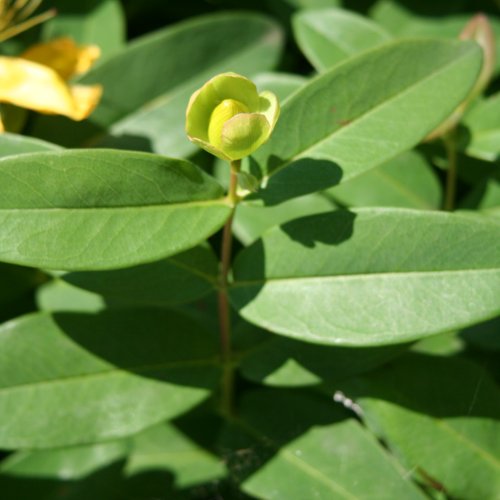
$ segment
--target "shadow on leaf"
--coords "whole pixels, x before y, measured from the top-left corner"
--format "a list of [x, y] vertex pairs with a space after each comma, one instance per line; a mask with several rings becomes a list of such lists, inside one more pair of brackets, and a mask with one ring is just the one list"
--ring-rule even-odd
[[[290, 164], [269, 178], [267, 185], [261, 189], [254, 195], [248, 198], [248, 200], [261, 199], [266, 206], [271, 206], [276, 205], [291, 199], [315, 192], [321, 191], [339, 184], [342, 177], [342, 170], [337, 164], [330, 161], [308, 158], [302, 158]], [[249, 171], [253, 174], [251, 162]], [[284, 163], [279, 159], [278, 164]], [[271, 157], [271, 160], [276, 157]]]
[[181, 314], [166, 310], [154, 309], [109, 310], [94, 314], [54, 313], [54, 320], [67, 337], [94, 356], [102, 359], [119, 369], [145, 377], [152, 378], [171, 383], [197, 387], [212, 388], [217, 385], [219, 376], [219, 364], [217, 350], [217, 344], [212, 336], [198, 325]]

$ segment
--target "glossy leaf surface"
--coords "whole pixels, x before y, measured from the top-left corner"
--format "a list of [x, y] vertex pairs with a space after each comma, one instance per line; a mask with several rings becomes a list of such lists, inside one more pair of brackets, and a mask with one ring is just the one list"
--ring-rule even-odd
[[20, 154], [47, 151], [55, 151], [60, 149], [58, 145], [41, 140], [10, 133], [2, 133], [0, 136], [0, 158]]
[[62, 313], [51, 316], [45, 313], [29, 315], [7, 323], [0, 330], [0, 369], [1, 373], [0, 404], [3, 422], [0, 432], [0, 448], [42, 448], [89, 443], [112, 439], [135, 433], [151, 425], [184, 412], [206, 398], [218, 382], [217, 354], [210, 335], [185, 317], [173, 313], [156, 310], [133, 310], [128, 312], [106, 312], [96, 315]]
[[237, 355], [241, 358], [239, 370], [246, 379], [266, 385], [277, 387], [301, 387], [322, 384], [330, 388], [339, 381], [373, 369], [378, 366], [382, 365], [403, 352], [408, 348], [408, 344], [365, 348], [350, 348], [316, 345], [279, 336], [258, 329], [246, 323], [243, 328], [236, 328], [234, 334], [236, 344], [239, 340], [251, 343], [240, 350]]
[[375, 47], [393, 39], [384, 29], [365, 17], [346, 10], [330, 9], [306, 10], [298, 13], [294, 18], [294, 31], [297, 42], [303, 52], [314, 67], [321, 72], [358, 53]]
[[[472, 13], [462, 14], [456, 14], [460, 9], [459, 1], [451, 4], [428, 2], [423, 8], [409, 9], [396, 0], [384, 0], [376, 3], [370, 13], [372, 18], [393, 35], [399, 38], [406, 38], [439, 37], [453, 39], [457, 39], [473, 15]], [[488, 13], [488, 20], [493, 30], [497, 55], [500, 51], [500, 18], [492, 13]], [[500, 59], [496, 57], [496, 74], [500, 69]]]
[[408, 151], [388, 162], [336, 187], [326, 191], [335, 200], [346, 206], [361, 207], [379, 206], [427, 209], [436, 209], [440, 207], [441, 199], [441, 188], [438, 178], [426, 160], [415, 151]]
[[269, 73], [259, 73], [253, 80], [260, 92], [267, 90], [269, 90], [275, 94], [280, 102], [284, 101], [288, 96], [307, 82], [306, 78], [300, 75], [289, 73], [267, 72]]
[[55, 269], [80, 270], [118, 268], [155, 260], [177, 253], [194, 246], [219, 229], [231, 212], [219, 184], [191, 163], [140, 153], [99, 150], [84, 150], [27, 155], [22, 158], [5, 159], [0, 162], [0, 260]]
[[411, 355], [403, 358], [392, 366], [346, 386], [346, 394], [359, 404], [370, 427], [382, 436], [402, 459], [408, 469], [413, 469], [423, 482], [440, 484], [449, 496], [457, 498], [497, 498], [500, 493], [500, 391], [482, 368], [464, 360], [454, 359], [443, 359], [421, 355]]
[[3, 463], [0, 469], [0, 485], [8, 476], [23, 477], [28, 478], [33, 477], [51, 479], [71, 480], [80, 479], [118, 460], [123, 460], [129, 451], [130, 443], [125, 440], [90, 445], [34, 451], [21, 451], [12, 455]]
[[59, 279], [56, 279], [44, 284], [37, 289], [35, 298], [38, 309], [42, 311], [53, 312], [81, 312], [90, 313], [101, 311], [114, 305], [103, 297], [95, 293], [79, 288]]
[[464, 119], [464, 122], [467, 127], [470, 134], [470, 138], [466, 148], [467, 154], [488, 161], [495, 161], [500, 159], [500, 93], [494, 96], [479, 102]]
[[242, 203], [238, 205], [233, 224], [233, 230], [238, 239], [246, 245], [250, 244], [263, 234], [268, 229], [299, 217], [316, 213], [321, 213], [334, 208], [336, 203], [319, 193], [312, 194], [292, 199], [275, 206], [266, 206], [261, 203]]
[[196, 299], [214, 289], [217, 284], [218, 261], [214, 253], [208, 246], [199, 246], [167, 259], [152, 263], [119, 270], [107, 271], [67, 273], [62, 276], [63, 280], [82, 289], [99, 294], [108, 299], [122, 301], [123, 304], [149, 306], [162, 306], [184, 302]]
[[234, 269], [235, 282], [230, 291], [232, 303], [242, 316], [265, 329], [302, 340], [326, 344], [367, 345], [399, 343], [464, 326], [495, 316], [500, 310], [500, 224], [496, 219], [479, 216], [392, 209], [361, 209], [353, 212], [340, 211], [298, 219], [270, 231], [238, 256]]
[[152, 470], [164, 470], [174, 474], [175, 478], [174, 483], [177, 487], [182, 488], [217, 479], [224, 476], [227, 472], [224, 465], [220, 459], [202, 448], [185, 435], [173, 425], [161, 424], [139, 434], [133, 438], [131, 452], [126, 471], [127, 475], [131, 476]]
[[[417, 489], [405, 480], [374, 438], [352, 419], [345, 419], [345, 415], [331, 403], [314, 396], [298, 392], [294, 394], [276, 391], [257, 391], [246, 396], [239, 411], [242, 429], [247, 429], [263, 448], [267, 448], [268, 460], [242, 484], [244, 491], [259, 498], [268, 499], [288, 498], [297, 500], [307, 498], [331, 499], [387, 496], [414, 499], [424, 498]], [[378, 477], [384, 477], [384, 482], [377, 481]]]
[[[481, 65], [481, 50], [473, 43], [438, 40], [421, 40], [396, 42], [354, 57], [310, 82], [289, 98], [283, 106], [281, 116], [269, 142], [256, 152], [250, 170], [259, 172], [264, 177], [275, 174], [276, 179], [270, 179], [266, 189], [270, 190], [273, 183], [284, 191], [287, 183], [287, 171], [291, 168], [302, 173], [305, 180], [312, 176], [322, 177], [322, 189], [348, 180], [391, 159], [414, 146], [449, 115], [468, 93], [475, 81]], [[370, 84], [366, 85], [369, 74]]]

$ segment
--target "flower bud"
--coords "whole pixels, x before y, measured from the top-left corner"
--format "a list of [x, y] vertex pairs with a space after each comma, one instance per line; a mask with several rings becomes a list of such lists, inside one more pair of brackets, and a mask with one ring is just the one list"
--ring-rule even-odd
[[191, 96], [186, 113], [186, 132], [189, 139], [207, 151], [224, 160], [231, 161], [238, 160], [251, 154], [269, 138], [279, 116], [279, 102], [273, 93], [266, 91], [259, 94], [253, 82], [242, 76], [234, 73], [223, 73], [212, 78]]

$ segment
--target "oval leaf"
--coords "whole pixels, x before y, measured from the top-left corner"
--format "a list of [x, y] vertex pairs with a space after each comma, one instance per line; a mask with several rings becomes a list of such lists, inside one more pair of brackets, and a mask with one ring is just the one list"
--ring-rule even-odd
[[27, 153], [32, 153], [36, 152], [60, 150], [60, 147], [51, 143], [37, 139], [20, 135], [8, 133], [0, 133], [0, 158], [10, 156]]
[[257, 87], [259, 92], [262, 92], [266, 90], [270, 91], [276, 95], [279, 101], [283, 101], [291, 94], [307, 82], [307, 79], [303, 76], [291, 73], [267, 72], [269, 73], [261, 73], [255, 76], [253, 80]]
[[0, 260], [15, 263], [55, 269], [80, 270], [113, 269], [151, 261], [177, 253], [194, 246], [218, 230], [224, 223], [231, 211], [219, 184], [192, 163], [142, 153], [96, 150], [84, 150], [55, 153], [42, 153], [0, 160]]
[[326, 192], [344, 206], [364, 207], [377, 206], [428, 209], [437, 209], [441, 202], [441, 188], [439, 180], [429, 164], [423, 156], [413, 150], [408, 151], [389, 161], [339, 186], [330, 189]]
[[0, 330], [0, 410], [3, 417], [0, 429], [0, 447], [7, 449], [18, 448], [43, 448], [96, 442], [120, 437], [135, 433], [149, 426], [182, 413], [205, 399], [218, 382], [219, 371], [215, 343], [209, 334], [183, 316], [157, 310], [137, 310], [125, 312], [106, 312], [94, 315], [64, 313], [52, 315], [41, 313], [27, 316], [5, 324]]
[[391, 209], [361, 209], [354, 212], [340, 211], [298, 219], [266, 233], [263, 238], [246, 249], [239, 255], [234, 268], [235, 282], [230, 292], [231, 301], [242, 316], [265, 329], [302, 340], [326, 344], [367, 345], [400, 343], [475, 323], [500, 313], [500, 223], [496, 219], [478, 216]]
[[237, 207], [233, 223], [233, 231], [240, 241], [246, 245], [251, 243], [259, 237], [268, 229], [299, 217], [316, 213], [321, 213], [335, 207], [334, 202], [318, 193], [313, 193], [302, 197], [298, 197], [274, 206], [265, 206], [260, 203], [240, 203]]
[[224, 477], [227, 473], [222, 460], [208, 452], [173, 425], [164, 423], [146, 430], [132, 439], [131, 451], [127, 466], [127, 476], [146, 474], [152, 470], [161, 471], [175, 475], [175, 485], [179, 488], [185, 488]]
[[465, 118], [464, 123], [468, 128], [470, 135], [470, 139], [466, 147], [466, 151], [468, 155], [489, 161], [496, 161], [500, 159], [500, 92], [493, 96], [478, 103]]
[[481, 66], [481, 50], [475, 43], [443, 40], [413, 40], [393, 43], [352, 58], [305, 85], [284, 103], [280, 119], [269, 142], [256, 152], [251, 169], [253, 173], [258, 169], [264, 178], [276, 173], [262, 193], [271, 198], [270, 190], [287, 191], [287, 169], [301, 170], [304, 178], [324, 175], [322, 187], [314, 186], [317, 191], [348, 180], [391, 159], [414, 146], [449, 115], [468, 93], [475, 81]]
[[13, 476], [19, 479], [24, 478], [28, 482], [34, 478], [71, 480], [81, 479], [114, 462], [125, 459], [130, 447], [128, 440], [118, 440], [109, 442], [90, 445], [34, 451], [20, 451], [9, 456], [7, 460], [3, 461], [0, 470], [0, 486], [5, 486], [9, 484], [9, 476]]
[[276, 335], [271, 335], [267, 332], [260, 330], [245, 322], [240, 326], [234, 329], [235, 346], [240, 339], [245, 339], [244, 347], [241, 351], [241, 361], [239, 370], [244, 377], [252, 381], [269, 386], [280, 387], [298, 387], [322, 384], [330, 386], [339, 381], [370, 370], [401, 354], [409, 345], [403, 344], [377, 347], [359, 348], [316, 345]]
[[298, 13], [293, 20], [294, 33], [299, 46], [313, 66], [319, 71], [323, 71], [348, 58], [358, 53], [375, 47], [393, 39], [385, 30], [374, 22], [361, 15], [343, 9], [327, 8], [328, 9], [308, 10]]
[[38, 287], [35, 295], [35, 299], [38, 309], [42, 311], [53, 312], [69, 311], [72, 312], [97, 312], [117, 306], [114, 302], [105, 299], [99, 295], [69, 284], [59, 279], [55, 279]]
[[161, 306], [180, 303], [196, 299], [213, 290], [217, 287], [218, 261], [213, 251], [207, 246], [199, 246], [170, 258], [152, 263], [118, 270], [91, 272], [78, 272], [64, 274], [61, 279], [81, 289], [96, 293], [107, 299], [119, 301], [124, 305]]
[[[247, 392], [241, 403], [235, 424], [251, 436], [257, 443], [251, 448], [259, 449], [259, 455], [251, 460], [245, 455], [246, 464], [233, 458], [233, 465], [239, 473], [261, 466], [243, 482], [242, 489], [258, 499], [287, 499], [294, 500], [313, 499], [398, 498], [423, 500], [424, 496], [401, 473], [374, 437], [352, 418], [345, 418], [345, 413], [326, 398], [298, 391], [293, 392], [272, 390]], [[384, 478], [383, 482], [379, 481], [380, 476]]]
[[403, 460], [405, 464], [422, 482], [435, 487], [439, 485], [449, 498], [473, 499], [478, 498], [491, 499], [500, 498], [500, 391], [494, 381], [485, 373], [485, 369], [463, 359], [418, 355], [410, 355], [365, 378], [346, 383], [343, 389], [348, 397], [355, 399], [369, 426], [388, 443]]

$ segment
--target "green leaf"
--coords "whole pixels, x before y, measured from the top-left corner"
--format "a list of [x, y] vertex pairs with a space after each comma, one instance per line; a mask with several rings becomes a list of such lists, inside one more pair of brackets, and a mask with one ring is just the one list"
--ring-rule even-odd
[[391, 33], [397, 36], [418, 37], [440, 37], [457, 38], [471, 16], [455, 14], [461, 9], [457, 5], [457, 1], [453, 4], [435, 4], [431, 5], [432, 2], [427, 2], [427, 5], [419, 13], [417, 9], [409, 9], [393, 0], [380, 0], [369, 13], [373, 19]]
[[34, 269], [6, 264], [0, 263], [0, 302], [5, 302], [13, 299], [44, 281], [44, 277], [42, 273]]
[[236, 353], [241, 358], [239, 369], [242, 375], [249, 380], [270, 386], [281, 387], [295, 387], [325, 384], [330, 385], [339, 381], [370, 370], [385, 363], [407, 349], [407, 345], [399, 345], [364, 348], [353, 348], [320, 346], [278, 336], [257, 329], [245, 322], [244, 327], [236, 328], [234, 332], [235, 346], [239, 336], [246, 338], [244, 348]]
[[[279, 26], [264, 16], [248, 13], [222, 13], [189, 20], [145, 36], [131, 43], [122, 51], [94, 69], [81, 78], [81, 83], [104, 85], [104, 95], [97, 109], [90, 117], [86, 126], [73, 125], [67, 120], [57, 120], [62, 126], [48, 128], [49, 119], [37, 119], [34, 134], [73, 145], [78, 145], [92, 137], [93, 144], [153, 151], [171, 156], [186, 156], [196, 151], [196, 147], [187, 139], [185, 132], [185, 113], [190, 95], [210, 78], [219, 73], [230, 71], [243, 73], [247, 76], [270, 69], [276, 64], [281, 50], [282, 36]], [[128, 69], [125, 86], [123, 79], [124, 72]]]
[[122, 460], [127, 455], [130, 445], [126, 440], [89, 445], [36, 451], [20, 451], [9, 456], [0, 466], [0, 487], [7, 476], [12, 476], [29, 479], [34, 477], [50, 479], [71, 480], [80, 479], [118, 460]]
[[213, 251], [209, 246], [198, 246], [168, 259], [152, 263], [119, 270], [108, 271], [68, 273], [61, 276], [63, 280], [78, 287], [103, 296], [107, 299], [118, 300], [124, 304], [148, 306], [162, 306], [194, 300], [217, 288], [218, 261]]
[[287, 97], [298, 89], [307, 82], [306, 78], [300, 75], [289, 73], [268, 72], [270, 73], [261, 73], [255, 76], [253, 80], [256, 85], [259, 92], [269, 90], [275, 94], [280, 102], [284, 101]]
[[10, 474], [0, 475], [0, 485], [2, 493], [2, 500], [34, 499], [39, 500], [87, 500], [91, 498], [100, 499], [114, 499], [122, 478], [123, 460], [119, 460], [93, 472], [84, 478], [73, 480], [58, 479], [34, 476], [30, 477], [17, 476], [14, 469]]
[[308, 10], [302, 11], [295, 15], [293, 19], [294, 34], [298, 45], [316, 70], [320, 72], [358, 53], [375, 47], [393, 39], [384, 29], [365, 17], [343, 9], [327, 8], [328, 9]]
[[461, 208], [469, 209], [476, 208], [480, 210], [491, 210], [500, 208], [500, 169], [496, 174], [481, 180], [460, 204]]
[[72, 312], [98, 312], [116, 305], [114, 302], [110, 303], [110, 301], [99, 295], [69, 284], [59, 279], [55, 279], [37, 288], [35, 298], [38, 309], [42, 311], [53, 312], [69, 311]]
[[499, 498], [500, 491], [500, 390], [481, 367], [465, 360], [419, 355], [410, 355], [384, 369], [352, 383], [347, 382], [344, 390], [349, 398], [353, 398], [360, 407], [369, 426], [375, 430], [403, 460], [404, 464], [425, 482], [433, 481], [441, 485], [446, 495], [452, 498]]
[[124, 14], [121, 4], [118, 0], [82, 0], [69, 6], [67, 0], [52, 0], [52, 4], [57, 10], [57, 16], [44, 24], [42, 37], [47, 41], [58, 37], [69, 36], [79, 44], [84, 45], [92, 44], [100, 47], [103, 59], [115, 53], [122, 48], [125, 42], [125, 21]]
[[132, 476], [153, 470], [157, 471], [164, 470], [174, 474], [175, 478], [174, 483], [178, 488], [186, 488], [201, 483], [216, 480], [226, 475], [226, 469], [221, 460], [202, 448], [171, 424], [162, 424], [146, 430], [132, 439], [132, 449], [126, 469], [126, 475]]
[[[417, 488], [403, 478], [401, 473], [375, 439], [353, 419], [344, 419], [344, 413], [330, 401], [306, 393], [278, 391], [256, 391], [245, 396], [239, 410], [235, 425], [251, 435], [263, 449], [256, 458], [243, 455], [239, 461], [246, 461], [255, 466], [263, 462], [267, 450], [268, 459], [242, 485], [243, 491], [260, 499], [301, 499], [390, 498], [423, 499]], [[239, 465], [237, 456], [235, 466]]]
[[500, 312], [500, 223], [493, 217], [381, 208], [333, 212], [301, 218], [269, 231], [262, 238], [240, 253], [234, 267], [235, 281], [229, 292], [234, 306], [245, 319], [267, 330], [306, 341], [324, 344], [365, 345], [400, 343], [465, 326], [493, 317]]
[[[428, 11], [426, 16], [415, 13], [423, 9], [409, 9], [394, 0], [384, 0], [378, 2], [371, 11], [371, 15], [375, 21], [381, 25], [393, 35], [402, 38], [428, 37], [457, 38], [474, 14], [457, 14], [461, 9], [457, 2], [439, 3], [430, 2], [422, 12]], [[495, 39], [496, 53], [500, 53], [500, 18], [488, 12], [488, 20], [492, 27]], [[496, 74], [500, 69], [500, 58], [496, 58]]]
[[0, 133], [0, 158], [27, 153], [47, 151], [56, 151], [60, 149], [60, 147], [54, 144], [37, 139], [9, 133]]
[[0, 160], [0, 260], [21, 264], [55, 269], [78, 270], [94, 270], [118, 268], [152, 261], [180, 252], [196, 245], [215, 232], [223, 225], [231, 210], [218, 183], [194, 165], [185, 161], [170, 159], [150, 154], [101, 150], [83, 150], [52, 153], [41, 153]]
[[2, 425], [0, 429], [0, 447], [5, 449], [22, 448], [43, 448], [90, 443], [127, 436], [168, 418], [181, 414], [206, 398], [218, 383], [219, 373], [215, 342], [209, 334], [194, 323], [175, 313], [158, 310], [106, 311], [100, 314], [34, 314], [6, 323], [0, 330], [0, 407], [2, 415]]
[[56, 272], [56, 279], [39, 287], [36, 294], [36, 299], [39, 309], [46, 311], [96, 312], [108, 308], [127, 308], [131, 306], [144, 306], [163, 307], [195, 300], [215, 290], [218, 262], [212, 250], [207, 246], [199, 246], [168, 259], [149, 264], [111, 271], [64, 273]]
[[279, 193], [286, 192], [287, 172], [292, 166], [302, 173], [303, 178], [324, 176], [322, 189], [344, 182], [395, 157], [414, 146], [449, 115], [468, 93], [475, 81], [481, 66], [481, 50], [475, 43], [439, 40], [414, 40], [393, 43], [352, 58], [320, 76], [301, 88], [284, 103], [281, 115], [270, 141], [255, 153], [250, 168], [251, 173], [260, 173], [264, 178], [276, 173], [263, 193], [271, 188], [271, 181], [279, 188]]
[[242, 202], [238, 205], [236, 211], [233, 223], [233, 231], [240, 241], [246, 245], [250, 244], [263, 234], [266, 230], [272, 227], [302, 216], [323, 212], [335, 207], [335, 204], [326, 197], [318, 193], [314, 193], [287, 201], [275, 206], [265, 206], [261, 203]]
[[348, 182], [332, 188], [327, 191], [335, 200], [346, 206], [363, 207], [378, 206], [429, 209], [435, 209], [439, 207], [441, 202], [441, 187], [437, 177], [424, 157], [415, 151], [408, 151], [388, 162], [363, 174]]
[[465, 348], [465, 342], [458, 337], [457, 332], [447, 332], [427, 337], [412, 345], [411, 351], [436, 356], [446, 356], [457, 355], [463, 352]]
[[499, 351], [500, 353], [500, 316], [486, 322], [471, 327], [460, 332], [460, 337], [466, 341], [469, 344], [484, 350]]
[[341, 0], [267, 0], [266, 3], [273, 13], [280, 21], [288, 26], [291, 21], [291, 17], [294, 11], [301, 9], [336, 7], [340, 7]]
[[466, 147], [466, 151], [468, 155], [484, 160], [491, 161], [500, 160], [500, 92], [493, 96], [479, 102], [465, 117], [464, 123], [468, 128], [470, 135], [470, 139]]

